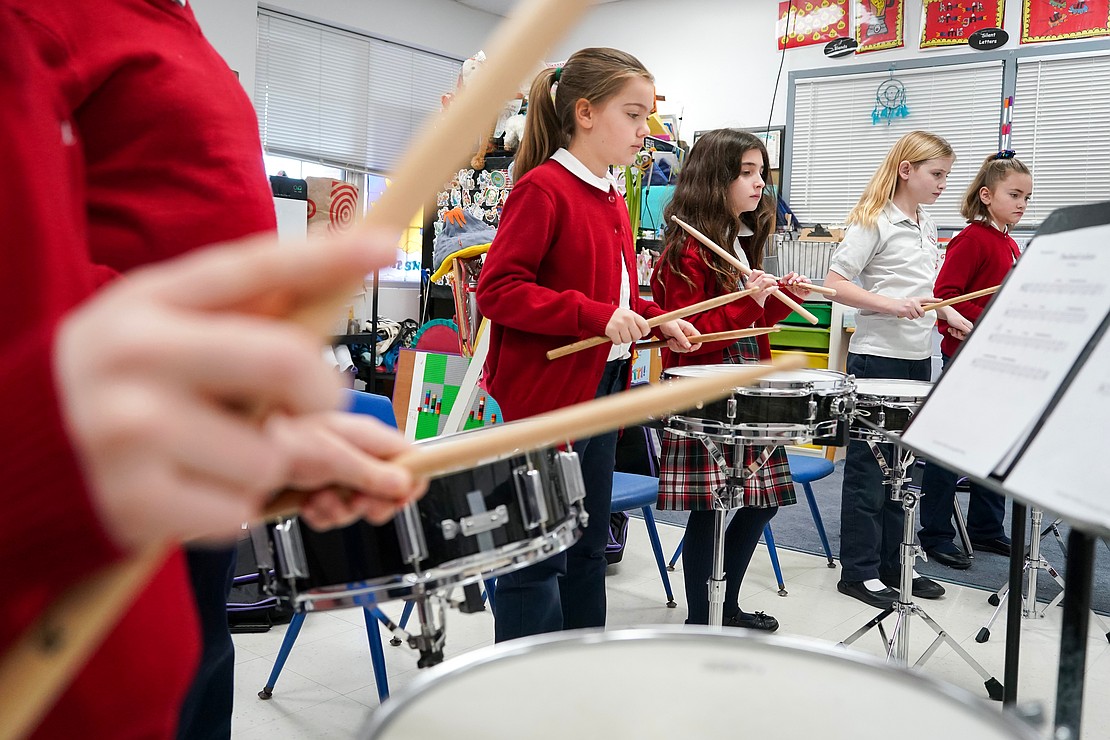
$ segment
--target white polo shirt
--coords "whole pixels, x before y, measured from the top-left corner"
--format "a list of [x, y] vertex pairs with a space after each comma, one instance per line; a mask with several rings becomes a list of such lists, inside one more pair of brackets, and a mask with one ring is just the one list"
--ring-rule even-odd
[[[939, 259], [937, 228], [929, 215], [919, 207], [916, 221], [908, 217], [889, 200], [872, 227], [852, 224], [831, 258], [830, 269], [850, 280], [855, 280], [867, 291], [891, 298], [900, 298], [932, 295]], [[923, 319], [909, 320], [860, 308], [857, 314], [855, 331], [848, 348], [854, 353], [912, 360], [928, 359], [932, 354], [936, 312], [927, 312]]]
[[[557, 162], [582, 181], [607, 193], [611, 190], [616, 190], [615, 184], [611, 179], [598, 177], [592, 172], [566, 148], [560, 148], [552, 155], [551, 159]], [[621, 253], [619, 257], [621, 268], [621, 280], [619, 298], [619, 308], [630, 309], [629, 271]], [[608, 357], [608, 361], [623, 359], [631, 357], [630, 344], [613, 344]]]

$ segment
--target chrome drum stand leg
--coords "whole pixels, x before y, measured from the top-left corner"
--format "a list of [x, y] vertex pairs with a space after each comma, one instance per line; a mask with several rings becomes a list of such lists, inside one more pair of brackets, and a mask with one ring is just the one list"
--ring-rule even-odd
[[[920, 617], [935, 633], [936, 637], [912, 666], [922, 667], [944, 642], [984, 679], [984, 685], [990, 698], [999, 701], [1003, 699], [1003, 685], [987, 671], [954, 639], [912, 599], [913, 566], [918, 557], [925, 559], [924, 551], [917, 545], [914, 531], [915, 513], [919, 498], [919, 493], [904, 487], [909, 480], [907, 472], [914, 463], [913, 453], [893, 447], [892, 466], [888, 464], [877, 442], [873, 440], [866, 440], [884, 476], [883, 484], [891, 486], [891, 499], [901, 503], [903, 511], [903, 535], [900, 547], [900, 564], [899, 597], [892, 607], [884, 610], [839, 644], [849, 646], [872, 628], [877, 626], [886, 648], [887, 660], [902, 666], [910, 666], [909, 651], [910, 621], [912, 617]], [[889, 639], [883, 630], [882, 621], [892, 614], [896, 614], [895, 623]]]

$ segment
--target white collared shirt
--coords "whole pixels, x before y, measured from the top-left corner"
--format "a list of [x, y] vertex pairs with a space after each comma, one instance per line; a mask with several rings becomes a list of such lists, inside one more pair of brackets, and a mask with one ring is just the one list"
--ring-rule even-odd
[[[936, 226], [929, 215], [919, 207], [916, 221], [907, 216], [889, 200], [872, 227], [852, 224], [831, 258], [830, 269], [850, 280], [855, 280], [867, 291], [891, 298], [930, 296], [933, 292], [939, 256]], [[928, 312], [923, 318], [911, 320], [863, 309], [857, 312], [856, 330], [851, 339], [849, 349], [854, 353], [912, 360], [926, 359], [932, 356], [935, 312]]]
[[[614, 181], [609, 177], [599, 177], [589, 170], [581, 161], [565, 148], [560, 148], [552, 155], [551, 159], [559, 163], [569, 172], [587, 184], [606, 193], [617, 190]], [[630, 309], [629, 273], [621, 252], [619, 256], [621, 268], [621, 278], [619, 298], [619, 308]], [[630, 344], [614, 344], [608, 356], [609, 361], [631, 357]]]

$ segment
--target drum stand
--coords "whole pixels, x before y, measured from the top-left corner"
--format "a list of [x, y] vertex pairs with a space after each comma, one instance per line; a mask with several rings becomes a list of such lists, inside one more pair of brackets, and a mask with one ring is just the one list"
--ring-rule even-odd
[[[914, 454], [908, 450], [902, 451], [897, 445], [892, 448], [892, 467], [888, 463], [876, 440], [866, 440], [884, 476], [883, 484], [891, 486], [891, 499], [902, 503], [903, 515], [903, 536], [900, 548], [900, 561], [901, 567], [898, 600], [839, 644], [849, 646], [872, 628], [877, 627], [886, 648], [887, 661], [895, 660], [901, 666], [909, 666], [909, 630], [911, 617], [918, 616], [936, 633], [936, 637], [912, 667], [921, 667], [936, 651], [942, 642], [946, 644], [983, 678], [990, 699], [999, 700], [1003, 699], [1003, 685], [979, 664], [971, 655], [919, 606], [912, 601], [913, 566], [918, 557], [925, 558], [923, 550], [915, 544], [915, 512], [920, 494], [905, 486], [910, 479], [906, 472], [914, 463]], [[893, 613], [897, 614], [894, 627], [888, 640], [882, 621]]]
[[[723, 489], [714, 495], [714, 530], [712, 568], [708, 584], [709, 604], [709, 627], [716, 629], [723, 628], [723, 610], [726, 587], [724, 563], [724, 544], [726, 524], [728, 513], [732, 508], [743, 508], [743, 482], [757, 472], [766, 463], [777, 444], [766, 445], [759, 457], [751, 465], [743, 466], [745, 443], [736, 441], [732, 443], [735, 466], [730, 465], [715, 442], [705, 434], [689, 433], [703, 444], [713, 460], [725, 473], [728, 479]], [[730, 507], [726, 504], [730, 501], [739, 501], [741, 505]]]
[[376, 616], [391, 634], [390, 644], [396, 646], [404, 643], [419, 652], [417, 668], [425, 668], [435, 666], [443, 661], [443, 650], [445, 642], [445, 625], [446, 599], [443, 595], [434, 593], [429, 594], [425, 593], [416, 596], [407, 602], [414, 605], [420, 628], [417, 634], [410, 633], [387, 617], [379, 610]]
[[[1041, 541], [1049, 532], [1053, 533], [1066, 558], [1067, 552], [1058, 525], [1061, 520], [1057, 519], [1042, 530], [1043, 512], [1040, 508], [1030, 507], [1030, 531], [1035, 533], [1025, 554], [1022, 571], [1026, 581], [1026, 588], [1022, 598], [1022, 607], [1021, 614], [1023, 618], [1034, 619], [1044, 618], [1050, 608], [1057, 606], [1064, 597], [1065, 581], [1056, 570], [1041, 553]], [[988, 598], [988, 603], [996, 607], [990, 618], [975, 637], [976, 642], [984, 643], [990, 638], [990, 628], [999, 615], [1009, 594], [1010, 584], [1008, 582]], [[1037, 607], [1038, 573], [1043, 570], [1054, 579], [1061, 589], [1059, 593], [1039, 611]], [[1096, 621], [1100, 624], [1106, 637], [1110, 642], [1110, 632], [1100, 617], [1092, 611]]]

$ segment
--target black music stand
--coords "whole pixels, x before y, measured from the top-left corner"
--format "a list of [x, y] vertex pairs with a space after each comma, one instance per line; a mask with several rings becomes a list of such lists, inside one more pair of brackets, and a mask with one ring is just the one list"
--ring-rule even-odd
[[[1110, 354], [1110, 251], [1104, 246], [1110, 238], [1110, 202], [1062, 209], [1050, 215], [906, 431], [901, 441], [909, 450], [928, 457], [1015, 501], [1010, 572], [1010, 593], [1020, 594], [1025, 534], [1025, 504], [1053, 511], [1071, 523], [1066, 559], [1068, 577], [1065, 585], [1054, 735], [1060, 740], [1079, 738], [1096, 536], [1110, 536], [1110, 510], [1099, 495], [1104, 484], [1084, 467], [1059, 463], [1091, 454], [1110, 408], [1110, 384], [1103, 379]], [[1005, 704], [1016, 702], [1022, 599], [1011, 597], [1007, 614]], [[994, 436], [983, 435], [985, 425]]]

